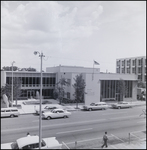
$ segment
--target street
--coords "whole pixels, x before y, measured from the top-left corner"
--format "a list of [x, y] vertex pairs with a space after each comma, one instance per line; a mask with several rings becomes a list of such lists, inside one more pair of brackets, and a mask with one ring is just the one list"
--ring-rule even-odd
[[[127, 109], [119, 109], [121, 110], [115, 109], [101, 110], [89, 112], [90, 111], [74, 111], [70, 117], [65, 119], [63, 118], [47, 120], [42, 120], [42, 138], [55, 136], [61, 144], [62, 141], [67, 144], [74, 144], [75, 141], [83, 141], [93, 139], [102, 139], [102, 137], [105, 131], [109, 132], [108, 133], [108, 136], [111, 141], [112, 138], [124, 142], [122, 141], [128, 140], [128, 133], [131, 132], [142, 131], [146, 131], [146, 120], [144, 117], [140, 117], [138, 116], [142, 113], [142, 109], [145, 109], [145, 106], [137, 106], [139, 107], [135, 107]], [[1, 143], [5, 143], [12, 142], [21, 137], [26, 136], [27, 131], [28, 133], [29, 131], [31, 135], [35, 134], [39, 135], [39, 116], [32, 114], [28, 115], [21, 115], [17, 118], [1, 118]]]

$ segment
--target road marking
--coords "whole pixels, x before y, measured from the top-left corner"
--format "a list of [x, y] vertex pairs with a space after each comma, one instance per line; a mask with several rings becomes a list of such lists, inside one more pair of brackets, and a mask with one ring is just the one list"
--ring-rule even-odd
[[[59, 126], [63, 125], [67, 125], [80, 124], [86, 123], [90, 122], [89, 123], [103, 121], [107, 119], [100, 119], [98, 120], [94, 120], [88, 121], [78, 122], [65, 123], [59, 124], [47, 125], [41, 126], [45, 128], [46, 127]], [[19, 128], [13, 129], [9, 129], [1, 130], [1, 132], [5, 132], [14, 131], [25, 129], [29, 129], [34, 128], [32, 129], [37, 128], [39, 127], [37, 126], [32, 126], [34, 127], [29, 127], [21, 128], [17, 129]]]
[[110, 145], [110, 147], [112, 147], [114, 149], [119, 149], [113, 145]]
[[87, 129], [75, 130], [71, 131], [59, 132], [55, 134], [61, 134], [66, 133], [75, 132], [87, 130], [92, 130], [94, 128], [87, 128]]
[[132, 133], [130, 134], [140, 140], [142, 138], [140, 138]]
[[[114, 118], [110, 118], [110, 119], [121, 119], [121, 118], [128, 118], [129, 119], [129, 117], [132, 118], [136, 117], [136, 116], [126, 116], [126, 117], [114, 117]], [[138, 117], [138, 116], [137, 117]]]
[[[80, 142], [84, 142], [89, 141], [102, 139], [102, 137], [98, 137], [100, 138], [87, 139], [87, 140], [76, 141], [79, 143]], [[68, 142], [70, 143], [65, 143], [68, 144], [72, 144], [76, 142]], [[111, 137], [113, 136], [108, 136], [108, 138]]]
[[112, 134], [110, 134], [124, 143], [126, 141], [124, 141], [116, 136]]
[[130, 133], [133, 133], [144, 132], [144, 130], [140, 130], [142, 131], [136, 131]]
[[126, 112], [121, 112], [117, 113], [113, 113], [101, 114], [104, 115], [115, 114], [124, 113], [128, 113]]
[[140, 122], [136, 122], [139, 123], [146, 123], [146, 121], [138, 121]]

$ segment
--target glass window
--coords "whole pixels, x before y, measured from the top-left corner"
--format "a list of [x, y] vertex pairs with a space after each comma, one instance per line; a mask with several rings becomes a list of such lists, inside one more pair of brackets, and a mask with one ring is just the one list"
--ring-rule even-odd
[[132, 68], [132, 73], [135, 73], [135, 68]]
[[141, 63], [141, 59], [138, 59], [138, 64], [140, 67]]
[[141, 75], [138, 75], [138, 79], [141, 79]]
[[130, 68], [127, 68], [127, 73], [130, 73]]
[[132, 65], [135, 66], [135, 60], [132, 60]]
[[10, 112], [10, 110], [6, 110], [6, 112]]
[[124, 68], [122, 68], [122, 73], [124, 73]]
[[141, 73], [141, 67], [138, 67], [138, 73]]
[[127, 61], [127, 66], [131, 65], [130, 64], [130, 61], [128, 59]]
[[17, 112], [19, 110], [10, 110], [13, 112]]
[[44, 140], [43, 139], [41, 143], [42, 147], [45, 146], [46, 146], [46, 144]]
[[124, 61], [122, 61], [122, 66], [124, 66]]
[[120, 73], [120, 68], [117, 68], [117, 73]]
[[120, 64], [120, 61], [117, 61], [117, 66], [121, 65]]

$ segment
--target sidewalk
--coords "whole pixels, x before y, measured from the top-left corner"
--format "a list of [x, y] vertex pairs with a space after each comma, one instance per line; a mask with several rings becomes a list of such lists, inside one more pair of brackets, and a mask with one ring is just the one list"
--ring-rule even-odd
[[108, 149], [146, 149], [146, 141], [133, 141], [135, 142], [130, 142], [130, 145], [128, 142], [114, 145], [110, 145], [109, 144]]
[[[28, 114], [35, 113], [35, 107], [39, 107], [39, 105], [25, 105], [22, 103], [26, 101], [23, 100], [21, 100], [17, 102], [19, 106], [20, 104], [22, 108], [20, 109], [18, 109], [21, 115], [22, 114]], [[70, 111], [77, 111], [81, 110], [84, 104], [78, 104], [79, 109], [76, 109], [76, 104], [66, 104], [65, 106], [61, 106], [62, 108], [67, 110]], [[135, 106], [139, 106], [146, 105], [146, 101], [134, 101], [136, 102], [132, 102], [133, 107]], [[50, 100], [52, 104], [56, 104], [54, 105], [58, 104], [58, 101], [54, 100]], [[42, 107], [44, 107], [49, 104], [42, 104]], [[111, 108], [111, 104], [113, 103], [108, 103], [108, 104]], [[29, 100], [27, 101], [32, 101], [30, 100]]]

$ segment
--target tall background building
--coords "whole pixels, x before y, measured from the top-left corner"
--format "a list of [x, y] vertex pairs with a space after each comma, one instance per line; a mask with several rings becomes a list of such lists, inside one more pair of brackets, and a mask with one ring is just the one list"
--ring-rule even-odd
[[124, 58], [116, 59], [116, 73], [123, 74], [136, 74], [139, 82], [140, 81], [141, 81], [146, 84], [146, 56], [139, 56], [141, 57], [136, 57]]

